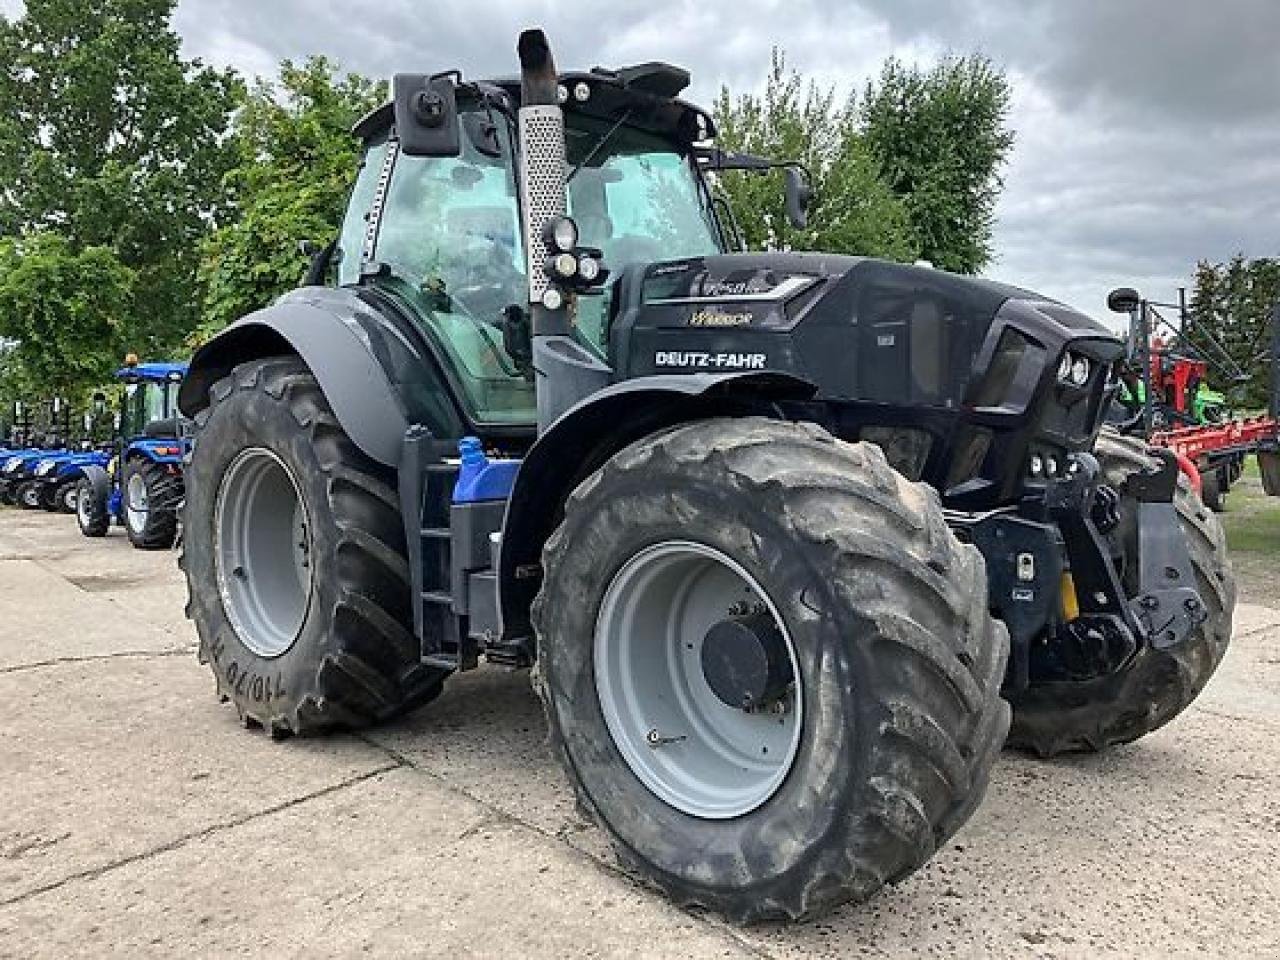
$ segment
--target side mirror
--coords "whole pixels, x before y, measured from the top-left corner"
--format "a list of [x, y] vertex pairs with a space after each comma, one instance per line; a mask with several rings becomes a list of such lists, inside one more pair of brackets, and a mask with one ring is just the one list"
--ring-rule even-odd
[[1139, 293], [1132, 288], [1122, 287], [1114, 289], [1108, 294], [1107, 301], [1108, 308], [1113, 312], [1125, 314], [1130, 313], [1139, 307], [1141, 300]]
[[393, 105], [395, 126], [401, 152], [409, 156], [442, 157], [458, 156], [461, 150], [455, 86], [448, 75], [432, 77], [418, 74], [396, 74], [393, 79]]
[[808, 209], [812, 199], [813, 193], [805, 172], [800, 166], [789, 166], [784, 168], [785, 186], [785, 202], [788, 221], [797, 230], [806, 229], [808, 221]]

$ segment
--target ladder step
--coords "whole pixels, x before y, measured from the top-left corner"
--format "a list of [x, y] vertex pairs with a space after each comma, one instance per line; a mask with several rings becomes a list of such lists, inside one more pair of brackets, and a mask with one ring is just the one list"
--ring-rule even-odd
[[422, 658], [421, 662], [426, 665], [440, 669], [449, 670], [456, 670], [458, 667], [458, 659], [456, 655], [441, 653], [436, 654], [432, 654]]
[[446, 605], [452, 605], [453, 599], [452, 595], [449, 591], [441, 590], [424, 590], [421, 595], [423, 601], [428, 603]]
[[452, 534], [450, 528], [444, 527], [425, 527], [421, 529], [421, 534], [424, 538], [435, 539], [442, 539], [446, 540], [450, 539]]

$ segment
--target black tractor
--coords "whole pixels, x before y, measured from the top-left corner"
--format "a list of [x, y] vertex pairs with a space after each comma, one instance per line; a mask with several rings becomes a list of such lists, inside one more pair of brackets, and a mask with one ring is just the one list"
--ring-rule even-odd
[[[1026, 290], [919, 267], [820, 253], [740, 253], [715, 179], [785, 165], [716, 149], [712, 117], [677, 98], [690, 77], [665, 63], [558, 74], [541, 31], [521, 35], [519, 78], [474, 82], [458, 72], [396, 76], [391, 101], [355, 126], [365, 151], [339, 238], [315, 255], [306, 285], [230, 327], [195, 354], [179, 400], [194, 423], [182, 554], [201, 656], [245, 723], [279, 736], [374, 724], [432, 700], [454, 673], [486, 662], [532, 669], [555, 747], [583, 808], [609, 833], [624, 864], [681, 903], [707, 906], [735, 919], [795, 918], [868, 896], [920, 867], [975, 809], [1005, 740], [1041, 755], [1102, 748], [1146, 735], [1182, 711], [1208, 680], [1228, 644], [1235, 591], [1219, 528], [1167, 454], [1100, 431], [1124, 344], [1087, 316]], [[803, 222], [808, 191], [803, 173], [786, 167], [788, 214]]]

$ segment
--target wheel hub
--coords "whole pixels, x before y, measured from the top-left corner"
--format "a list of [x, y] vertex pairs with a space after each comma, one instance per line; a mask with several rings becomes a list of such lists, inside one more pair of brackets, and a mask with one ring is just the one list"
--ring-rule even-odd
[[727, 706], [750, 710], [770, 704], [785, 694], [793, 678], [786, 642], [772, 615], [762, 609], [759, 613], [729, 617], [712, 625], [704, 637], [701, 650], [701, 665], [704, 677], [712, 692]]

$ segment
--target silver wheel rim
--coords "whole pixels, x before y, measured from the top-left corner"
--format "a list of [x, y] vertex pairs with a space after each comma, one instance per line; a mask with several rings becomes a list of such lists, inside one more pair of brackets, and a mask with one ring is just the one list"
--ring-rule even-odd
[[82, 496], [77, 493], [76, 502], [76, 513], [83, 525], [88, 525], [90, 520], [88, 507], [89, 501], [89, 496], [86, 490], [86, 495]]
[[70, 485], [63, 490], [63, 504], [65, 509], [69, 512], [77, 512], [79, 508], [79, 501], [78, 490], [75, 485]]
[[225, 612], [244, 645], [258, 656], [269, 659], [281, 656], [293, 646], [305, 622], [312, 591], [311, 539], [309, 518], [294, 475], [277, 455], [263, 448], [249, 448], [240, 453], [224, 473], [217, 492], [214, 515], [214, 545], [216, 577]]
[[39, 492], [37, 487], [29, 486], [23, 490], [23, 502], [25, 506], [31, 507], [35, 507], [39, 505]]
[[126, 519], [131, 530], [135, 533], [141, 533], [145, 528], [147, 523], [149, 507], [149, 501], [145, 479], [141, 473], [132, 473], [128, 480], [125, 492], [125, 507]]
[[[645, 548], [623, 565], [607, 588], [597, 618], [594, 641], [595, 681], [601, 708], [614, 743], [636, 777], [661, 800], [684, 813], [706, 819], [727, 819], [747, 814], [767, 801], [781, 786], [795, 761], [804, 722], [799, 664], [792, 639], [772, 599], [740, 564], [713, 547], [690, 541], [668, 541]], [[708, 629], [743, 603], [770, 614], [783, 639], [794, 679], [783, 697], [755, 712], [730, 706], [715, 695], [702, 671], [702, 644]]]

